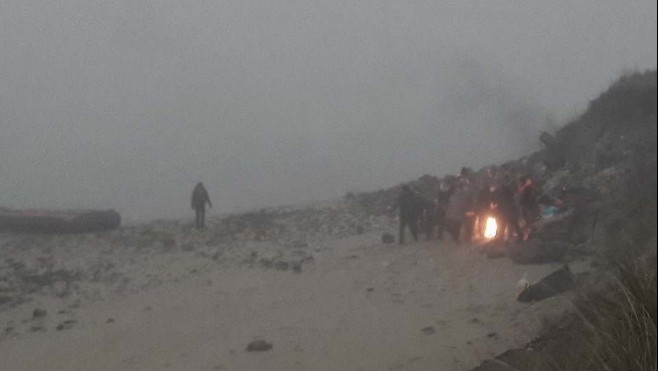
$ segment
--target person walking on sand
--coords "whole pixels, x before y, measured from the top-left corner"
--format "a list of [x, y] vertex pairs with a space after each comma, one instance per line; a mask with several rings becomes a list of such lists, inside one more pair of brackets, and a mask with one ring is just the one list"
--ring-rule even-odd
[[192, 193], [191, 204], [191, 208], [195, 210], [196, 217], [195, 224], [198, 229], [203, 229], [205, 226], [206, 203], [212, 209], [212, 203], [209, 197], [208, 192], [201, 181], [195, 187]]

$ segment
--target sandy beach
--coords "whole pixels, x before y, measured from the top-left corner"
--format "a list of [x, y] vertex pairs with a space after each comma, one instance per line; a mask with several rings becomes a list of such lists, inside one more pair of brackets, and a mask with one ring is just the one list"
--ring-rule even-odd
[[[524, 345], [538, 333], [544, 319], [564, 310], [569, 302], [559, 297], [532, 304], [516, 303], [517, 283], [524, 275], [532, 282], [559, 268], [558, 264], [519, 266], [506, 259], [489, 259], [474, 245], [457, 245], [435, 241], [385, 245], [380, 242], [381, 231], [391, 230], [392, 224], [355, 235], [284, 244], [265, 241], [249, 241], [218, 245], [202, 244], [159, 243], [157, 248], [129, 248], [108, 242], [108, 236], [58, 237], [48, 241], [51, 245], [68, 243], [58, 248], [33, 239], [30, 246], [15, 246], [17, 239], [4, 237], [3, 258], [43, 264], [86, 267], [79, 280], [66, 285], [56, 282], [40, 290], [29, 289], [22, 300], [0, 311], [0, 359], [5, 370], [235, 370], [467, 370], [507, 349]], [[261, 352], [246, 352], [247, 345], [256, 339], [271, 343], [272, 349]], [[212, 240], [212, 232], [197, 232], [206, 239]], [[77, 239], [77, 245], [65, 239]]]

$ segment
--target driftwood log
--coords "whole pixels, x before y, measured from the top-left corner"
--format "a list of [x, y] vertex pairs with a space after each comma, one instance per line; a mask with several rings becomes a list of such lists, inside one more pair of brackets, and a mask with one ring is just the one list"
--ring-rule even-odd
[[121, 220], [120, 214], [114, 210], [59, 211], [43, 210], [20, 210], [0, 209], [0, 232], [31, 233], [87, 233], [114, 230], [120, 226]]

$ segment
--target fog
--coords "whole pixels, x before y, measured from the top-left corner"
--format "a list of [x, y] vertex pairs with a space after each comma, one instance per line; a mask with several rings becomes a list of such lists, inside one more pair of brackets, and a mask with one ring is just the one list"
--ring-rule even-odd
[[184, 217], [189, 211], [189, 195], [196, 181], [205, 182], [218, 213], [341, 197], [345, 192], [379, 189], [428, 173], [445, 174], [466, 165], [475, 167], [511, 159], [538, 147], [537, 133], [573, 117], [625, 70], [656, 68], [656, 1], [588, 1], [552, 3], [543, 1], [231, 1], [44, 1], [0, 0], [0, 206], [19, 208], [117, 208], [127, 220]]

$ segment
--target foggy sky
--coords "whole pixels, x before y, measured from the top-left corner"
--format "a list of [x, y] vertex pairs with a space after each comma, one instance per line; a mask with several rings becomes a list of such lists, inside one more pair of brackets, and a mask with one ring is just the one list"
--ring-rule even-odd
[[19, 208], [117, 208], [128, 220], [181, 217], [188, 213], [190, 191], [198, 180], [204, 181], [219, 213], [339, 197], [346, 192], [380, 189], [427, 173], [441, 175], [465, 165], [476, 167], [517, 157], [539, 146], [536, 137], [549, 120], [561, 122], [577, 114], [625, 70], [656, 68], [656, 1], [433, 1], [268, 1], [168, 0], [60, 1], [0, 0], [0, 206]]

